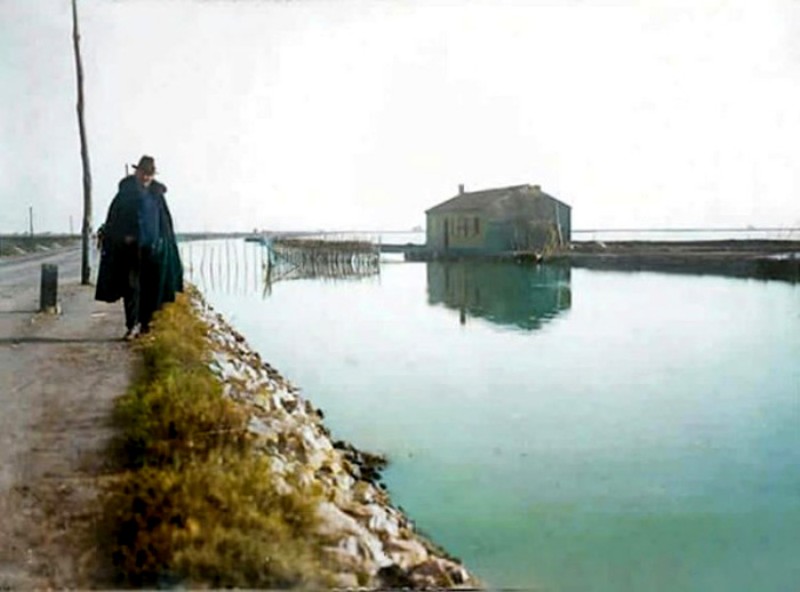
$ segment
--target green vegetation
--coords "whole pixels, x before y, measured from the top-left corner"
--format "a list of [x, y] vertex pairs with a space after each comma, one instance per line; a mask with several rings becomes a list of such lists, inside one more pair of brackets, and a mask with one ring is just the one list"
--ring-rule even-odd
[[322, 540], [316, 533], [317, 518], [315, 509], [319, 501], [310, 491], [291, 488], [295, 493], [284, 494], [276, 488], [268, 457], [254, 450], [254, 441], [246, 429], [247, 417], [242, 408], [222, 396], [222, 385], [209, 369], [210, 349], [205, 337], [209, 328], [195, 315], [188, 297], [181, 295], [178, 301], [158, 313], [151, 334], [137, 342], [143, 360], [130, 391], [119, 400], [113, 417], [119, 434], [113, 450], [121, 471], [106, 483], [102, 497], [101, 545], [110, 552], [119, 583], [145, 587], [179, 582], [194, 586], [265, 588], [328, 585], [330, 574], [323, 559]]

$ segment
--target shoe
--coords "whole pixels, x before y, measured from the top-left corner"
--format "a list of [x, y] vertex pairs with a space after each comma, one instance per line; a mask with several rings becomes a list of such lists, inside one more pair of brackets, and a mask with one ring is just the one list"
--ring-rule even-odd
[[139, 325], [135, 325], [134, 327], [128, 329], [121, 340], [125, 341], [131, 341], [135, 339], [139, 335], [140, 331]]

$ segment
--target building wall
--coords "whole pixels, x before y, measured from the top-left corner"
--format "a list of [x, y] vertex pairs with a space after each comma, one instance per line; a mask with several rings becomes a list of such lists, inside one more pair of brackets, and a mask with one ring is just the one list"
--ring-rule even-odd
[[483, 250], [486, 236], [487, 222], [484, 216], [478, 213], [454, 212], [452, 213], [428, 214], [427, 219], [426, 239], [429, 247], [439, 251], [450, 250], [478, 251]]
[[488, 252], [495, 253], [513, 250], [511, 223], [502, 221], [492, 221], [487, 226], [487, 234], [485, 243], [485, 247]]
[[430, 213], [426, 215], [426, 244], [427, 248], [439, 251], [444, 249], [443, 238], [443, 234], [441, 226], [442, 217]]
[[470, 254], [496, 253], [517, 250], [540, 250], [570, 243], [571, 237], [571, 207], [543, 196], [538, 199], [519, 199], [501, 212], [492, 216], [487, 212], [444, 212], [427, 214], [426, 240], [428, 248], [437, 251]]
[[503, 236], [502, 240], [497, 241], [504, 250], [527, 250], [540, 251], [570, 243], [570, 207], [546, 196], [541, 196], [535, 199], [520, 199], [513, 203], [503, 212], [503, 216], [498, 222], [498, 232]]
[[571, 208], [564, 204], [559, 204], [560, 210], [560, 219], [562, 228], [562, 232], [564, 244], [569, 244], [571, 241]]

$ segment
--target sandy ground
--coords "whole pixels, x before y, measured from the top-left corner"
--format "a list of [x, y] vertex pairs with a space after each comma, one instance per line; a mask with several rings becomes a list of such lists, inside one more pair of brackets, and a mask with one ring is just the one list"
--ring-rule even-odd
[[[95, 478], [103, 472], [103, 452], [111, 433], [109, 420], [113, 399], [124, 392], [130, 377], [133, 355], [128, 345], [120, 340], [124, 325], [121, 303], [109, 305], [93, 301], [93, 287], [79, 286], [79, 249], [70, 249], [57, 253], [0, 261], [0, 590], [84, 586], [98, 575], [89, 573], [93, 557], [80, 557], [76, 539], [91, 530], [91, 512], [96, 491]], [[59, 300], [62, 311], [59, 315], [38, 314], [40, 271], [43, 261], [59, 265]]]

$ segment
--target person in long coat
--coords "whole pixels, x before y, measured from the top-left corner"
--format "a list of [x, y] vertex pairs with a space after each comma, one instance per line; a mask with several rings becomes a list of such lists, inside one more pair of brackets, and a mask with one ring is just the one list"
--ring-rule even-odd
[[124, 302], [126, 327], [125, 340], [148, 331], [153, 314], [167, 302], [173, 302], [177, 293], [183, 291], [183, 269], [179, 254], [171, 215], [164, 196], [167, 190], [166, 186], [153, 179], [156, 173], [155, 160], [150, 156], [144, 155], [135, 166], [135, 173], [122, 179], [99, 234], [101, 239], [101, 255], [95, 297], [98, 301], [115, 302], [121, 298]]

